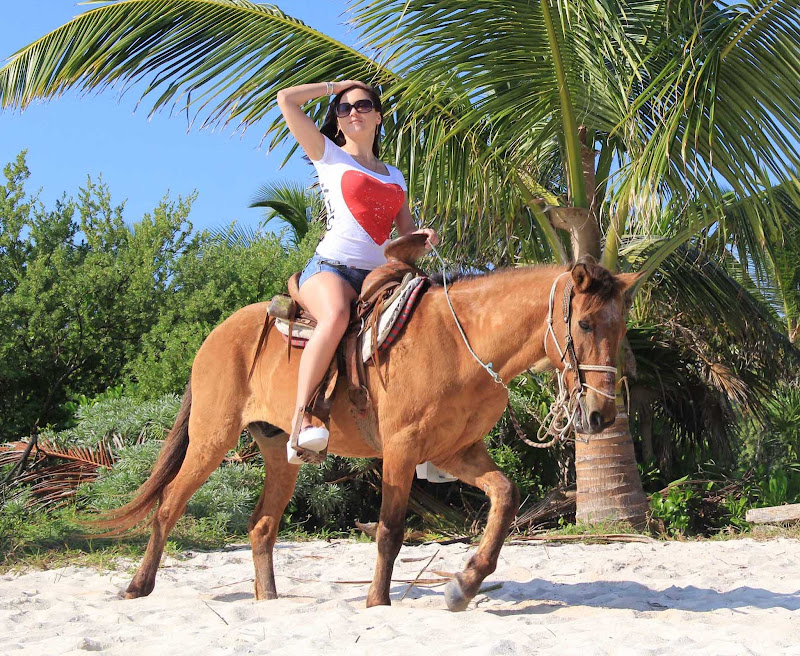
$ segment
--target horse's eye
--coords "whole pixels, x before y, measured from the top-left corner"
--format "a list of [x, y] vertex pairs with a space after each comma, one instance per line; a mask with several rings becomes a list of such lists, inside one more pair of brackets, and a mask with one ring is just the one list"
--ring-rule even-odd
[[590, 325], [587, 321], [581, 320], [578, 323], [580, 328], [585, 332], [591, 332], [591, 327]]

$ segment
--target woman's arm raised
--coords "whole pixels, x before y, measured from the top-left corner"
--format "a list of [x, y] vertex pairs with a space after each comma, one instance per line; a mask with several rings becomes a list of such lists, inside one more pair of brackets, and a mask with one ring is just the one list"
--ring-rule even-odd
[[349, 80], [335, 83], [326, 82], [306, 84], [282, 89], [277, 93], [277, 101], [289, 129], [299, 144], [311, 160], [320, 160], [324, 153], [324, 138], [312, 119], [308, 117], [302, 109], [302, 105], [310, 100], [326, 95], [338, 93], [343, 90], [355, 86], [365, 86], [362, 82]]

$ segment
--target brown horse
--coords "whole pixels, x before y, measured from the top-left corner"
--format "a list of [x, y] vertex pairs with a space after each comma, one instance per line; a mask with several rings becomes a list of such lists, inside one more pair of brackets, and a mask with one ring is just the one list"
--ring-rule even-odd
[[[492, 505], [480, 547], [448, 586], [444, 597], [450, 610], [463, 610], [477, 592], [484, 578], [495, 570], [499, 552], [520, 502], [516, 487], [491, 460], [483, 439], [505, 411], [508, 394], [470, 354], [448, 304], [445, 289], [437, 286], [426, 291], [400, 339], [382, 359], [385, 390], [371, 367], [367, 368], [371, 406], [365, 418], [353, 411], [344, 388], [337, 390], [330, 419], [330, 452], [344, 456], [383, 458], [382, 504], [377, 535], [377, 563], [366, 606], [389, 605], [392, 568], [402, 542], [407, 503], [416, 465], [428, 461], [487, 493]], [[138, 524], [159, 501], [146, 554], [126, 593], [128, 599], [148, 595], [154, 588], [156, 572], [168, 534], [184, 511], [188, 500], [222, 461], [247, 426], [262, 452], [266, 471], [264, 487], [248, 528], [255, 568], [255, 598], [276, 599], [272, 553], [282, 515], [292, 495], [299, 467], [286, 462], [286, 442], [293, 415], [299, 351], [290, 352], [280, 334], [271, 327], [261, 350], [257, 349], [264, 324], [266, 303], [258, 303], [237, 311], [209, 335], [196, 355], [183, 404], [152, 473], [132, 501], [98, 523], [118, 533]], [[519, 268], [463, 279], [449, 286], [449, 299], [473, 351], [507, 382], [531, 366], [564, 368], [571, 358], [587, 366], [579, 376], [587, 384], [576, 426], [583, 433], [597, 433], [615, 420], [614, 386], [616, 354], [625, 330], [626, 295], [636, 276], [626, 274], [614, 276], [597, 264], [581, 262], [568, 271], [554, 267]], [[566, 359], [559, 355], [570, 332], [574, 350]], [[551, 334], [547, 336], [548, 299], [554, 308]], [[565, 376], [568, 385], [577, 384], [573, 368]]]

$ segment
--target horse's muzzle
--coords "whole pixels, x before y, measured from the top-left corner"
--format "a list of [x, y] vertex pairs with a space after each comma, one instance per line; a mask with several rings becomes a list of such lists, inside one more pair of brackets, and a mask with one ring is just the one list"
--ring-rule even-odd
[[616, 418], [615, 416], [605, 420], [601, 412], [595, 410], [588, 413], [588, 422], [585, 414], [581, 413], [580, 421], [578, 425], [578, 432], [586, 434], [598, 434], [613, 424]]

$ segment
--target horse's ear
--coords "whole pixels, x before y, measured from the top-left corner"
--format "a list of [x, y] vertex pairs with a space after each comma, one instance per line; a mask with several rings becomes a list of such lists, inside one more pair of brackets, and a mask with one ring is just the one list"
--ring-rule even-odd
[[590, 271], [590, 266], [586, 263], [581, 261], [574, 265], [571, 271], [571, 275], [575, 289], [579, 293], [585, 293], [589, 288], [593, 282], [593, 278]]
[[639, 272], [637, 273], [628, 273], [618, 274], [615, 276], [620, 285], [620, 288], [623, 294], [625, 308], [629, 308], [632, 304], [634, 294], [637, 288], [637, 283], [643, 274]]

